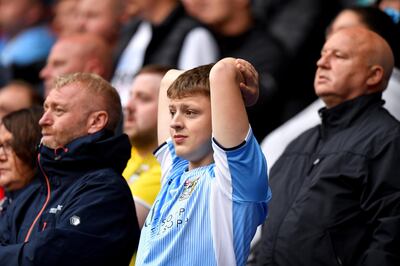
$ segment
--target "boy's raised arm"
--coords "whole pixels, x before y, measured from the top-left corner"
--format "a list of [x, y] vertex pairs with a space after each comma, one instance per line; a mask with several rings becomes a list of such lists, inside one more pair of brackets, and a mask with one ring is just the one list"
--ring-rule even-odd
[[167, 72], [162, 79], [159, 91], [158, 114], [157, 124], [158, 130], [157, 132], [158, 136], [158, 144], [160, 145], [166, 141], [170, 137], [169, 130], [171, 118], [169, 110], [169, 101], [167, 95], [167, 91], [169, 87], [175, 80], [178, 76], [184, 72], [184, 71], [173, 69]]
[[258, 97], [258, 73], [250, 63], [242, 59], [224, 58], [216, 63], [211, 70], [210, 75], [210, 88], [213, 135], [217, 142], [225, 148], [232, 148], [242, 143], [248, 133], [249, 127], [249, 123], [245, 107], [253, 105], [256, 101]]

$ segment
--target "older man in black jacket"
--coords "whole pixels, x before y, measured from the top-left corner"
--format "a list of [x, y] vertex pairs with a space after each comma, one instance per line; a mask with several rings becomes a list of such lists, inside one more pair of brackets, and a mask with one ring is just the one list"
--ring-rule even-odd
[[400, 256], [398, 250], [400, 238], [400, 123], [382, 107], [381, 93], [386, 87], [393, 67], [394, 61], [390, 47], [379, 35], [365, 29], [353, 27], [337, 31], [326, 41], [319, 59], [314, 84], [316, 93], [327, 106], [319, 111], [323, 123], [305, 132], [291, 143], [271, 170], [270, 181], [273, 196], [270, 206], [269, 216], [263, 228], [262, 240], [256, 256], [257, 265], [400, 265]]

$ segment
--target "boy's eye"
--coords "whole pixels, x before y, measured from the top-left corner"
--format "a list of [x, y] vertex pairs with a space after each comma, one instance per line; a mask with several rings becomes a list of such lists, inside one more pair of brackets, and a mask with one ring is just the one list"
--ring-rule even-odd
[[193, 110], [186, 110], [185, 113], [186, 116], [193, 116], [197, 114], [198, 113]]

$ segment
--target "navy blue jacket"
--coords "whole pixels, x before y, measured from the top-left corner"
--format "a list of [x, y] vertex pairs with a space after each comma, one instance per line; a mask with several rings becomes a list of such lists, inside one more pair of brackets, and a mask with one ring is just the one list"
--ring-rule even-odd
[[102, 131], [97, 133], [79, 138], [73, 141], [64, 148], [53, 150], [41, 145], [38, 159], [40, 171], [37, 178], [13, 201], [0, 221], [0, 265], [4, 266], [9, 265], [58, 265], [128, 265], [133, 253], [136, 249], [140, 233], [131, 192], [121, 174], [130, 156], [130, 145], [127, 135], [122, 135], [114, 137], [106, 131]]

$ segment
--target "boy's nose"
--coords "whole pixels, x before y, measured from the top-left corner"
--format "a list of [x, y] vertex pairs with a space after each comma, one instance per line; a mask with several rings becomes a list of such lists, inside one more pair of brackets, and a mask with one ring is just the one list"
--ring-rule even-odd
[[175, 115], [172, 119], [170, 124], [171, 128], [175, 129], [182, 128], [183, 126], [183, 124], [177, 115]]

